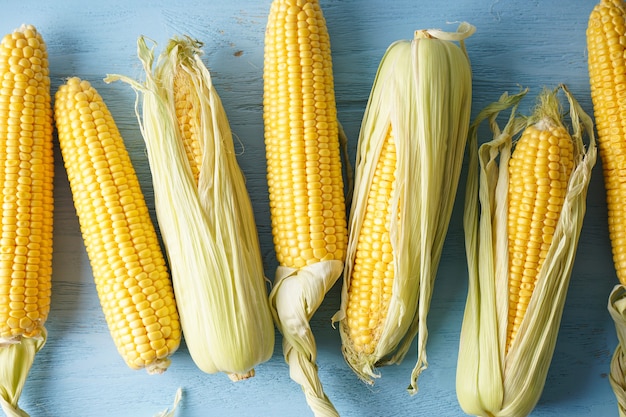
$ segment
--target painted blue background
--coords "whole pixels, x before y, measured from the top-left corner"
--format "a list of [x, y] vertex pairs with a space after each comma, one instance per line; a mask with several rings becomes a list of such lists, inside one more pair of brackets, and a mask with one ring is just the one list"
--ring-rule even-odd
[[[89, 80], [105, 99], [126, 141], [150, 205], [153, 210], [148, 166], [134, 111], [134, 94], [125, 83], [104, 84], [102, 80], [109, 72], [141, 77], [142, 71], [136, 55], [136, 39], [141, 33], [163, 45], [170, 36], [188, 34], [204, 42], [205, 57], [239, 143], [239, 162], [245, 174], [255, 210], [268, 277], [272, 278], [276, 264], [270, 234], [262, 124], [263, 36], [270, 0], [215, 1], [111, 0], [104, 2], [26, 0], [1, 3], [0, 32], [7, 34], [24, 22], [37, 26], [48, 45], [53, 94], [66, 76], [77, 76]], [[256, 367], [256, 378], [234, 384], [224, 375], [206, 375], [194, 366], [184, 345], [174, 354], [172, 366], [160, 377], [128, 369], [117, 353], [104, 322], [71, 199], [68, 183], [57, 146], [55, 240], [52, 310], [48, 321], [49, 341], [37, 357], [19, 404], [33, 416], [149, 416], [171, 405], [177, 387], [185, 389], [178, 417], [247, 416], [306, 416], [311, 414], [299, 387], [289, 377], [278, 337], [273, 359]], [[481, 0], [422, 1], [418, 0], [321, 0], [332, 41], [338, 114], [350, 140], [349, 149], [353, 159], [360, 122], [379, 59], [391, 42], [412, 37], [414, 29], [457, 27], [446, 22], [469, 21], [478, 29], [466, 43], [474, 71], [473, 115], [505, 91], [517, 92], [521, 86], [531, 90], [521, 109], [532, 107], [532, 97], [543, 87], [565, 82], [586, 111], [591, 112], [586, 62], [585, 25], [596, 0]], [[339, 334], [329, 323], [339, 304], [339, 283], [332, 289], [311, 323], [318, 342], [319, 372], [325, 391], [343, 417], [422, 416], [464, 416], [455, 396], [455, 372], [461, 321], [467, 286], [460, 197], [453, 215], [433, 297], [429, 321], [428, 369], [419, 379], [420, 392], [412, 398], [405, 391], [416, 354], [413, 347], [402, 365], [384, 368], [374, 388], [360, 383], [341, 358]], [[618, 339], [605, 306], [610, 290], [617, 281], [612, 264], [607, 229], [605, 198], [600, 162], [595, 167], [588, 198], [588, 207], [559, 337], [544, 393], [532, 416], [617, 416], [616, 402], [608, 381], [609, 362]]]

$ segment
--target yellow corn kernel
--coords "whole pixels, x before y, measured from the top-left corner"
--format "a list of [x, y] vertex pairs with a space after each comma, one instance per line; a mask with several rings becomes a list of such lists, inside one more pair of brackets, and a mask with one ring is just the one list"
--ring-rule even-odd
[[539, 274], [551, 244], [567, 191], [569, 179], [574, 165], [574, 148], [572, 138], [563, 126], [558, 126], [548, 122], [540, 122], [526, 128], [516, 145], [509, 163], [508, 232], [509, 266], [509, 304], [507, 342], [507, 351], [516, 335], [525, 314]]
[[626, 195], [626, 167], [623, 162], [626, 157], [626, 103], [624, 99], [624, 88], [626, 84], [626, 45], [623, 39], [626, 32], [626, 7], [622, 0], [602, 0], [595, 6], [590, 15], [586, 34], [587, 38], [588, 64], [592, 100], [597, 131], [600, 154], [602, 162], [608, 212], [609, 235], [612, 245], [613, 257], [617, 276], [622, 284], [626, 284], [626, 209], [623, 203], [623, 195]]
[[193, 177], [197, 183], [199, 179], [199, 168], [202, 164], [202, 155], [203, 151], [201, 147], [202, 142], [198, 139], [197, 135], [200, 134], [200, 117], [198, 113], [200, 106], [197, 97], [193, 92], [194, 87], [191, 80], [191, 76], [185, 70], [178, 70], [174, 77], [174, 97], [176, 117], [178, 122], [183, 144]]
[[82, 232], [103, 312], [119, 353], [132, 369], [146, 368], [150, 373], [162, 373], [169, 365], [169, 357], [180, 345], [181, 331], [173, 292], [165, 262], [152, 221], [133, 166], [115, 122], [102, 98], [89, 82], [73, 77], [60, 86], [55, 97], [55, 116], [61, 150]]
[[470, 116], [468, 104], [472, 101], [471, 70], [463, 41], [475, 31], [473, 26], [463, 22], [454, 33], [435, 30], [416, 30], [412, 40], [399, 40], [391, 44], [381, 59], [364, 114], [357, 145], [354, 190], [349, 219], [349, 235], [340, 308], [332, 319], [339, 323], [343, 357], [358, 377], [370, 385], [381, 375], [377, 368], [402, 361], [417, 336], [417, 359], [410, 376], [409, 393], [417, 393], [417, 378], [426, 367], [427, 317], [432, 291], [455, 199], [462, 163]]
[[12, 33], [5, 36], [0, 44], [0, 186], [2, 192], [2, 221], [0, 235], [0, 346], [5, 342], [19, 341], [23, 337], [35, 337], [40, 335], [49, 312], [51, 291], [53, 220], [53, 185], [54, 169], [52, 135], [53, 126], [47, 49], [42, 37], [33, 25], [24, 25]]
[[392, 212], [390, 203], [396, 184], [396, 150], [392, 132], [390, 128], [378, 161], [367, 198], [367, 205], [363, 222], [358, 239], [353, 269], [348, 290], [348, 298], [346, 312], [348, 330], [352, 345], [357, 352], [373, 353], [380, 336], [388, 310], [392, 292], [393, 280], [395, 275], [392, 249], [389, 237]]

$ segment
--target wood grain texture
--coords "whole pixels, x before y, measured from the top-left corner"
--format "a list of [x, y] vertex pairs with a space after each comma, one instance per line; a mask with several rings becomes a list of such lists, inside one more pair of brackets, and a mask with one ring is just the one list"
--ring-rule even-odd
[[[205, 57], [238, 140], [239, 161], [246, 177], [259, 229], [267, 276], [273, 278], [276, 265], [271, 238], [265, 171], [262, 118], [263, 37], [270, 0], [209, 1], [111, 0], [104, 2], [30, 0], [4, 2], [0, 16], [0, 31], [6, 34], [23, 23], [35, 24], [48, 44], [53, 92], [66, 77], [77, 76], [91, 81], [108, 104], [129, 149], [152, 210], [154, 210], [149, 168], [134, 111], [135, 94], [123, 83], [105, 84], [102, 80], [109, 72], [141, 77], [135, 39], [143, 34], [162, 46], [171, 35], [187, 34], [204, 42]], [[62, 162], [57, 145], [55, 240], [52, 308], [48, 324], [49, 342], [37, 357], [19, 404], [34, 417], [81, 416], [147, 417], [171, 405], [177, 387], [185, 391], [178, 417], [222, 416], [255, 417], [312, 415], [298, 386], [290, 380], [288, 367], [283, 360], [279, 334], [273, 359], [257, 367], [256, 378], [234, 384], [224, 375], [206, 375], [194, 366], [184, 344], [174, 356], [172, 366], [160, 377], [128, 369], [116, 352], [98, 302]], [[529, 87], [531, 97], [543, 87], [565, 82], [586, 111], [591, 112], [586, 60], [585, 27], [595, 0], [568, 1], [562, 0], [453, 0], [442, 2], [411, 0], [321, 0], [332, 41], [338, 113], [349, 140], [350, 155], [353, 160], [361, 118], [378, 63], [390, 42], [411, 37], [415, 29], [446, 26], [446, 22], [469, 21], [478, 31], [466, 42], [474, 73], [473, 115], [504, 92]], [[382, 377], [372, 388], [360, 383], [342, 359], [338, 332], [330, 326], [330, 318], [339, 306], [339, 283], [332, 290], [311, 322], [319, 348], [318, 365], [325, 390], [343, 417], [424, 416], [463, 416], [454, 392], [459, 335], [467, 287], [467, 279], [462, 224], [463, 178], [435, 286], [429, 321], [428, 368], [419, 379], [420, 392], [411, 398], [405, 391], [415, 359], [415, 346], [401, 365], [381, 369]], [[611, 259], [600, 161], [594, 171], [588, 198], [588, 208], [557, 345], [544, 393], [532, 416], [617, 416], [616, 402], [608, 381], [609, 362], [617, 341], [606, 305], [610, 290], [617, 281]], [[529, 98], [522, 106], [533, 106]]]

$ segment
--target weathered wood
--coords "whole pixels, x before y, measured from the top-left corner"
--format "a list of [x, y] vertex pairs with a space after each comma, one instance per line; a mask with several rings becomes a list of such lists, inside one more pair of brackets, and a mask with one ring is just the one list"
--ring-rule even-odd
[[[237, 138], [240, 164], [245, 174], [255, 210], [268, 278], [273, 278], [276, 263], [270, 234], [262, 123], [263, 36], [270, 0], [209, 1], [111, 0], [104, 2], [30, 0], [4, 2], [0, 16], [0, 32], [7, 33], [25, 22], [38, 26], [49, 48], [53, 94], [65, 77], [78, 76], [92, 82], [109, 106], [124, 137], [153, 211], [150, 173], [135, 115], [135, 95], [125, 83], [106, 84], [101, 80], [110, 72], [140, 77], [142, 72], [136, 53], [136, 38], [142, 34], [162, 44], [172, 35], [188, 34], [203, 41], [207, 62]], [[255, 378], [234, 384], [224, 375], [206, 375], [195, 367], [183, 345], [174, 356], [171, 368], [161, 377], [128, 369], [115, 350], [100, 309], [60, 155], [57, 149], [54, 273], [52, 308], [48, 324], [49, 342], [37, 357], [19, 404], [34, 417], [83, 416], [149, 416], [170, 406], [178, 386], [185, 391], [178, 416], [192, 417], [219, 416], [311, 416], [299, 387], [290, 380], [278, 337], [273, 359], [257, 367]], [[504, 92], [529, 87], [533, 96], [543, 87], [566, 83], [586, 111], [591, 112], [586, 62], [585, 27], [595, 1], [517, 0], [427, 2], [416, 0], [321, 0], [332, 41], [338, 113], [349, 139], [350, 154], [353, 159], [360, 122], [378, 63], [390, 42], [411, 37], [417, 28], [446, 27], [446, 22], [469, 21], [478, 30], [466, 43], [474, 71], [473, 115]], [[311, 323], [318, 342], [320, 375], [325, 390], [343, 417], [420, 416], [464, 416], [456, 400], [455, 379], [459, 334], [467, 287], [467, 277], [462, 225], [462, 204], [464, 188], [463, 178], [433, 296], [429, 325], [428, 368], [419, 379], [420, 392], [412, 398], [405, 392], [416, 351], [412, 349], [402, 365], [381, 369], [382, 377], [373, 388], [360, 383], [341, 358], [339, 332], [331, 327], [330, 318], [339, 306], [339, 284], [334, 287]], [[607, 379], [611, 354], [618, 341], [605, 305], [611, 288], [617, 282], [610, 254], [601, 164], [596, 165], [588, 198], [588, 208], [554, 359], [543, 395], [532, 417], [565, 416], [617, 416], [616, 402]]]

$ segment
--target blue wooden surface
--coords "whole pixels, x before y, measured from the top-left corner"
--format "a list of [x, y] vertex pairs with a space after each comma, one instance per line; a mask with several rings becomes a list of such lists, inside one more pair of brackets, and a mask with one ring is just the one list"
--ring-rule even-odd
[[[240, 144], [239, 162], [247, 178], [257, 220], [268, 278], [273, 276], [276, 264], [270, 235], [262, 124], [263, 36], [270, 0], [209, 1], [111, 0], [104, 2], [27, 0], [1, 3], [0, 32], [7, 33], [23, 23], [35, 24], [48, 44], [53, 93], [65, 77], [77, 76], [91, 81], [109, 106], [126, 141], [152, 209], [148, 165], [134, 113], [134, 93], [123, 83], [105, 84], [101, 81], [108, 72], [141, 77], [141, 69], [135, 53], [137, 36], [143, 34], [163, 45], [171, 35], [188, 34], [205, 42], [205, 56]], [[256, 378], [234, 384], [224, 375], [208, 375], [195, 368], [183, 343], [166, 374], [155, 376], [128, 369], [115, 350], [100, 308], [57, 146], [55, 240], [52, 308], [48, 322], [49, 341], [36, 359], [19, 404], [33, 416], [149, 416], [171, 405], [176, 388], [182, 387], [185, 393], [177, 416], [311, 416], [299, 387], [291, 381], [282, 356], [279, 334], [273, 358], [256, 368]], [[586, 61], [585, 30], [589, 13], [597, 1], [533, 0], [450, 0], [442, 3], [413, 0], [321, 0], [332, 41], [338, 113], [349, 139], [349, 150], [353, 158], [360, 121], [379, 60], [390, 42], [411, 37], [415, 28], [448, 27], [445, 22], [468, 21], [478, 30], [466, 43], [474, 71], [473, 114], [505, 92], [529, 86], [532, 96], [543, 87], [565, 82], [586, 111], [591, 112]], [[326, 392], [342, 416], [463, 416], [455, 395], [456, 359], [467, 281], [460, 203], [456, 204], [434, 292], [429, 322], [428, 368], [419, 379], [420, 392], [411, 398], [405, 391], [416, 354], [413, 348], [402, 365], [384, 368], [374, 388], [360, 383], [341, 358], [339, 334], [329, 323], [339, 304], [339, 283], [332, 289], [311, 323], [318, 342], [320, 376]], [[532, 416], [617, 416], [616, 402], [607, 379], [611, 354], [618, 341], [605, 304], [616, 279], [610, 253], [601, 166], [598, 162], [591, 183], [586, 216], [559, 337], [544, 393]]]

